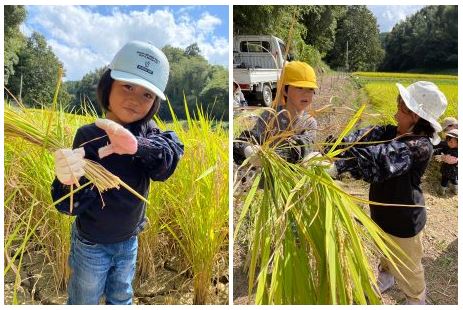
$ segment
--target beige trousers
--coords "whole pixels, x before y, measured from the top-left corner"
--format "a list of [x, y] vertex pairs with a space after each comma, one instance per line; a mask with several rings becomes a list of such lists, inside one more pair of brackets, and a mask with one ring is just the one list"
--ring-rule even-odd
[[399, 287], [407, 296], [408, 299], [415, 301], [424, 300], [426, 292], [425, 291], [426, 287], [424, 273], [424, 269], [421, 261], [423, 256], [423, 247], [422, 242], [423, 230], [417, 235], [410, 238], [401, 238], [391, 235], [389, 235], [408, 256], [412, 260], [407, 260], [404, 262], [408, 264], [408, 269], [402, 264], [397, 264], [398, 270], [394, 268], [390, 261], [389, 261], [383, 257], [380, 258], [380, 270], [389, 272], [394, 276]]

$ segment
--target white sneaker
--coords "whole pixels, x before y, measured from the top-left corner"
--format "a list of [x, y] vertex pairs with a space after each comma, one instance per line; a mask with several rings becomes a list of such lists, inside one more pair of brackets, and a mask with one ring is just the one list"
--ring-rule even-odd
[[381, 294], [382, 293], [383, 293], [389, 289], [394, 285], [395, 281], [394, 276], [388, 272], [379, 270], [378, 276], [377, 279], [377, 284]]

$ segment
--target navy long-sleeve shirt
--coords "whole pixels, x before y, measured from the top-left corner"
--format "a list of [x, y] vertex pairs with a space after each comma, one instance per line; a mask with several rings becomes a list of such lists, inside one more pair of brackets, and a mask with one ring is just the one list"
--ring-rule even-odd
[[[146, 198], [149, 190], [150, 179], [154, 181], [163, 181], [170, 177], [175, 170], [178, 162], [182, 155], [184, 147], [174, 132], [169, 131], [163, 132], [155, 126], [154, 120], [144, 124], [133, 124], [125, 127], [136, 137], [138, 144], [137, 152], [133, 155], [124, 155], [112, 154], [101, 159], [98, 155], [98, 149], [108, 144], [110, 138], [106, 137], [93, 141], [89, 141], [106, 135], [105, 131], [92, 124], [79, 128], [74, 139], [73, 148], [83, 147], [85, 151], [85, 158], [97, 162], [119, 178], [133, 189]], [[80, 235], [91, 242], [100, 243], [113, 243], [123, 241], [140, 232], [146, 224], [145, 212], [146, 208], [145, 203], [124, 188], [108, 190], [100, 194], [94, 185], [90, 185], [74, 194], [72, 215], [77, 215], [76, 225]], [[70, 187], [62, 184], [56, 178], [52, 185], [52, 197], [54, 202], [69, 193]], [[58, 210], [69, 214], [71, 200], [67, 198], [56, 206]], [[80, 181], [80, 185], [87, 181], [84, 177]]]

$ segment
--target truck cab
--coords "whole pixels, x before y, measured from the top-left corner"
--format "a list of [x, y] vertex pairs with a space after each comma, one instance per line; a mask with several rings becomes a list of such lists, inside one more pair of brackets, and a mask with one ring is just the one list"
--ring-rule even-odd
[[[257, 100], [266, 106], [270, 106], [276, 91], [277, 83], [284, 61], [284, 57], [286, 48], [285, 44], [281, 39], [271, 35], [239, 35], [234, 37], [233, 42], [233, 78], [239, 85], [249, 104]], [[293, 58], [288, 53], [288, 62]]]

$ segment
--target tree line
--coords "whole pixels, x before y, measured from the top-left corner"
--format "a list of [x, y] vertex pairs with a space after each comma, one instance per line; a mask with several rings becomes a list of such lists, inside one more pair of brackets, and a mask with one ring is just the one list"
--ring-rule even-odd
[[380, 33], [375, 15], [365, 6], [341, 6], [333, 5], [311, 6], [278, 6], [265, 5], [261, 6], [234, 6], [233, 15], [233, 35], [246, 34], [272, 34], [286, 41], [291, 36], [290, 49], [297, 59], [305, 61], [319, 69], [330, 68], [337, 70], [356, 71], [410, 71], [429, 72], [457, 67], [457, 41], [458, 19], [457, 6], [428, 6], [396, 25], [390, 33]]
[[[5, 6], [4, 27], [5, 31], [4, 42], [5, 46], [4, 63], [5, 91], [5, 97], [14, 96], [22, 101], [26, 106], [33, 107], [50, 106], [58, 80], [58, 67], [63, 68], [63, 64], [53, 52], [43, 35], [37, 32], [33, 32], [30, 37], [24, 37], [19, 28], [28, 15], [25, 6]], [[222, 66], [209, 64], [207, 60], [203, 57], [197, 44], [194, 43], [184, 49], [168, 46], [162, 48], [170, 63], [170, 75], [165, 93], [179, 119], [185, 119], [184, 99], [188, 104], [191, 115], [195, 111], [197, 105], [215, 119], [228, 120], [228, 70]], [[103, 66], [87, 73], [80, 81], [67, 81], [63, 83], [59, 93], [58, 100], [67, 110], [79, 113], [89, 107], [101, 114], [101, 110], [96, 101], [96, 89], [100, 77], [108, 66]], [[158, 115], [163, 119], [170, 120], [172, 116], [166, 104], [162, 104]]]
[[382, 70], [391, 71], [426, 70], [431, 71], [451, 68], [456, 69], [458, 65], [458, 6], [445, 6], [427, 6], [405, 20], [395, 25], [390, 33], [387, 34], [384, 41], [384, 47], [386, 55], [381, 67]]

